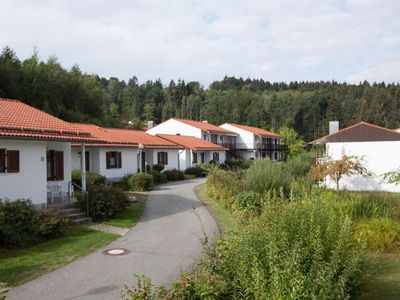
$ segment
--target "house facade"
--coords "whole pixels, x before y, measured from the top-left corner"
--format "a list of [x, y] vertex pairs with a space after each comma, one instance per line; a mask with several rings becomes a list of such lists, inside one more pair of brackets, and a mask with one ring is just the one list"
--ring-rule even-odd
[[39, 110], [29, 106], [17, 100], [0, 99], [0, 199], [14, 200], [19, 199], [29, 199], [38, 207], [43, 207], [57, 199], [64, 199], [67, 195], [71, 178], [71, 142], [82, 144], [98, 141], [87, 132], [81, 130], [72, 124], [61, 120]]
[[226, 158], [226, 150], [228, 149], [221, 146], [199, 138], [191, 136], [177, 135], [172, 135], [160, 134], [156, 136], [166, 140], [183, 147], [183, 149], [179, 154], [179, 170], [183, 171], [198, 164], [208, 164], [212, 161], [216, 162], [221, 164], [225, 162]]
[[[357, 124], [340, 130], [332, 132], [328, 135], [320, 138], [311, 142], [311, 144], [318, 145], [322, 145], [323, 151], [320, 160], [328, 157], [334, 160], [339, 160], [343, 154], [360, 157], [363, 161], [364, 165], [371, 174], [371, 176], [364, 176], [356, 175], [343, 177], [340, 182], [341, 189], [360, 191], [364, 190], [373, 191], [377, 191], [400, 192], [400, 185], [386, 183], [383, 179], [383, 174], [398, 170], [400, 166], [400, 132], [364, 122], [361, 122]], [[327, 177], [322, 184], [330, 188], [335, 188], [335, 183]]]
[[268, 157], [275, 162], [281, 161], [284, 157], [287, 150], [286, 146], [281, 143], [282, 140], [280, 135], [271, 132], [263, 129], [239, 124], [229, 123], [225, 123], [219, 126], [229, 131], [237, 134], [235, 151], [236, 151], [238, 157], [245, 159], [249, 159], [253, 160]]
[[179, 134], [185, 136], [193, 136], [197, 138], [202, 139], [226, 148], [231, 149], [235, 147], [237, 135], [236, 133], [217, 126], [212, 124], [205, 121], [201, 122], [177, 118], [172, 118], [151, 128], [146, 131], [148, 133], [152, 135], [164, 134], [171, 135], [175, 135]]
[[[145, 171], [148, 167], [150, 168], [155, 164], [164, 164], [164, 170], [178, 169], [179, 165], [178, 158], [179, 152], [182, 147], [158, 137], [153, 136], [139, 130], [104, 128], [91, 124], [77, 124], [81, 129], [89, 132], [94, 136], [106, 141], [106, 143], [88, 145], [85, 152], [86, 170], [92, 172], [105, 176], [108, 180], [115, 181], [121, 180], [123, 176], [141, 171]], [[81, 156], [81, 152], [78, 145], [72, 145], [72, 170], [79, 170], [79, 164]]]

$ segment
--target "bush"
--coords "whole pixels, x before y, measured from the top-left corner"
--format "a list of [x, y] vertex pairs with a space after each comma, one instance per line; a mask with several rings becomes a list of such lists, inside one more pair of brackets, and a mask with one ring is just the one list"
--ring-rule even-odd
[[193, 175], [197, 177], [204, 177], [206, 175], [204, 171], [201, 167], [197, 166], [193, 167], [191, 167], [185, 170], [185, 174], [189, 175]]
[[163, 172], [167, 177], [168, 181], [173, 181], [184, 180], [184, 173], [175, 169], [171, 170], [168, 170]]
[[[241, 229], [218, 241], [215, 246], [206, 248], [206, 257], [189, 280], [186, 275], [174, 286], [180, 287], [179, 292], [182, 296], [188, 294], [190, 299], [202, 299], [204, 294], [213, 299], [347, 299], [358, 283], [357, 279], [359, 274], [364, 253], [361, 242], [353, 240], [353, 227], [350, 219], [325, 205], [321, 205], [318, 198], [316, 201], [302, 202], [297, 201], [291, 202], [271, 203], [265, 207], [260, 217], [251, 219], [247, 225], [243, 225]], [[170, 293], [175, 292], [173, 287]]]
[[159, 172], [159, 173], [163, 171], [165, 166], [161, 164], [154, 164], [152, 168], [153, 170]]
[[236, 195], [235, 199], [234, 208], [237, 210], [241, 210], [253, 213], [260, 213], [262, 208], [262, 197], [260, 194], [253, 192], [249, 191], [251, 192], [242, 192], [237, 195]]
[[290, 158], [282, 165], [283, 169], [296, 178], [306, 177], [311, 167], [311, 160], [308, 154], [300, 154], [300, 155]]
[[[102, 184], [92, 184], [88, 185], [87, 189], [89, 194], [89, 215], [95, 220], [104, 220], [115, 215], [123, 210], [129, 203], [128, 199], [123, 190], [112, 185], [112, 183], [107, 182]], [[86, 200], [81, 195], [78, 199], [78, 203], [83, 211], [87, 210], [86, 209]]]
[[158, 171], [153, 170], [148, 173], [153, 176], [154, 183], [156, 184], [160, 184], [168, 182], [167, 175]]
[[269, 191], [279, 192], [282, 191], [285, 195], [289, 194], [293, 178], [290, 173], [284, 170], [279, 164], [273, 163], [268, 159], [264, 159], [254, 163], [250, 168], [246, 170], [245, 177], [244, 179], [247, 190], [256, 191], [254, 192], [263, 193]]
[[253, 162], [249, 160], [234, 159], [230, 159], [225, 161], [224, 167], [229, 170], [235, 171], [236, 170], [241, 170], [248, 169], [253, 163]]
[[[106, 177], [103, 176], [96, 173], [90, 172], [86, 172], [86, 183], [89, 184], [102, 184], [106, 182]], [[79, 170], [76, 170], [72, 171], [72, 181], [76, 184], [80, 186], [81, 186], [81, 173]]]
[[25, 200], [21, 199], [12, 202], [8, 201], [0, 201], [0, 244], [6, 246], [20, 246], [25, 247], [44, 240], [61, 235], [61, 227], [67, 222], [58, 211], [41, 211], [35, 210], [30, 200]]
[[128, 180], [128, 185], [131, 190], [136, 191], [146, 191], [151, 190], [151, 189], [154, 185], [154, 180], [152, 175], [145, 173], [134, 173]]

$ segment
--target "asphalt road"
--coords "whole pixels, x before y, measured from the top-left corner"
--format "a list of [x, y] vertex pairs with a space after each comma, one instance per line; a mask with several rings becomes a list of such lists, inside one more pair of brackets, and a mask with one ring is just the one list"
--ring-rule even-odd
[[[11, 290], [7, 299], [12, 300], [36, 299], [40, 300], [71, 299], [120, 299], [120, 291], [126, 283], [130, 286], [134, 283], [133, 273], [138, 273], [150, 277], [155, 284], [169, 286], [174, 279], [178, 278], [182, 270], [189, 270], [197, 258], [201, 257], [202, 247], [200, 239], [204, 237], [204, 232], [211, 238], [217, 233], [217, 225], [207, 210], [197, 198], [193, 191], [194, 186], [204, 183], [204, 179], [197, 179], [165, 184], [150, 192], [145, 210], [141, 221], [127, 234], [106, 247], [73, 262], [61, 268]], [[131, 253], [121, 256], [111, 256], [103, 254], [103, 250], [112, 248], [127, 248]]]

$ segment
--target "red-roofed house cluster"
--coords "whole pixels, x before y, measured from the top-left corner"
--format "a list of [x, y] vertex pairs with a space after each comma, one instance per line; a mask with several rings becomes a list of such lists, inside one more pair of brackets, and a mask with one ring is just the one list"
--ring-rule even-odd
[[62, 201], [70, 198], [72, 188], [71, 177], [72, 170], [82, 170], [82, 189], [86, 189], [85, 174], [88, 171], [100, 174], [111, 180], [120, 180], [124, 175], [146, 170], [156, 164], [163, 164], [166, 170], [177, 169], [182, 171], [201, 163], [208, 164], [211, 160], [223, 164], [227, 158], [232, 157], [254, 159], [268, 156], [274, 161], [282, 160], [282, 148], [279, 136], [270, 132], [252, 127], [234, 124], [226, 124], [219, 126], [202, 122], [173, 118], [145, 131], [126, 129], [105, 128], [92, 124], [71, 123], [59, 119], [17, 100], [0, 99], [0, 199], [31, 199], [34, 204], [40, 207], [46, 206], [49, 202]]

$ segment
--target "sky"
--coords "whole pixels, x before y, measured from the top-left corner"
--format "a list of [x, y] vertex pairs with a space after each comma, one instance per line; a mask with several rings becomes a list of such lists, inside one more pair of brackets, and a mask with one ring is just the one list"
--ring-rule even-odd
[[103, 77], [116, 77], [126, 80], [135, 75], [142, 82], [159, 78], [166, 84], [171, 80], [198, 81], [206, 86], [215, 80], [221, 80], [225, 75], [247, 78], [262, 78], [269, 81], [320, 80], [332, 80], [356, 83], [366, 80], [370, 81], [400, 82], [400, 0], [246, 0], [240, 1], [226, 0], [180, 0], [116, 0], [112, 1], [100, 0], [0, 0], [0, 47], [10, 46], [21, 60], [30, 57], [36, 48], [41, 59], [45, 60], [54, 55], [66, 69], [78, 64], [82, 72], [98, 74]]

